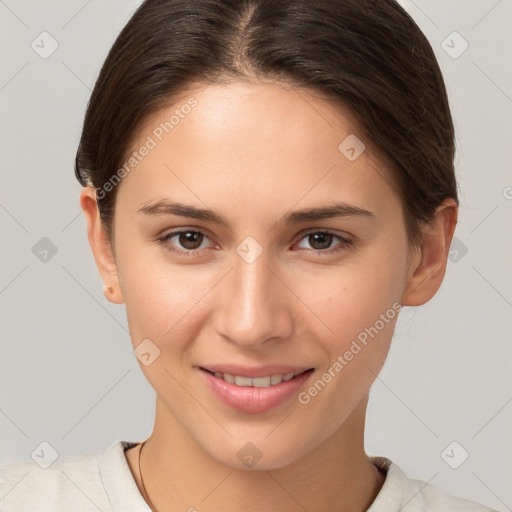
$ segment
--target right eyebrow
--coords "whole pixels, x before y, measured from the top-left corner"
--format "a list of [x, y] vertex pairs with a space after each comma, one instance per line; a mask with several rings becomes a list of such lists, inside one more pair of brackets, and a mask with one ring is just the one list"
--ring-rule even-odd
[[161, 200], [154, 203], [147, 204], [138, 210], [138, 212], [149, 215], [175, 215], [194, 218], [199, 220], [203, 220], [221, 224], [227, 227], [228, 225], [227, 221], [220, 215], [208, 209], [205, 209], [168, 200]]

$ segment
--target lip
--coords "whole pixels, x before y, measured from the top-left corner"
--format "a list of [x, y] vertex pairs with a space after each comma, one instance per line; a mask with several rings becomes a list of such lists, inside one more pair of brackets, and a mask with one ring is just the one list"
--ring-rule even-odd
[[[305, 383], [314, 373], [314, 368], [305, 368], [306, 373], [303, 373], [291, 379], [269, 387], [259, 387], [239, 386], [225, 381], [221, 378], [215, 376], [205, 369], [200, 367], [199, 370], [200, 374], [215, 397], [224, 404], [245, 413], [253, 414], [266, 412], [288, 401], [293, 397], [296, 396]], [[253, 375], [233, 372], [234, 375], [259, 377], [282, 373], [291, 373], [294, 367], [275, 366], [256, 369], [253, 368]], [[228, 365], [216, 366], [216, 368], [236, 368], [240, 373], [241, 367], [232, 367]], [[273, 373], [262, 373], [263, 369], [266, 372], [275, 368], [281, 369]], [[259, 374], [254, 376], [257, 369]], [[221, 373], [230, 373], [228, 370]], [[291, 368], [290, 372], [285, 371]]]
[[227, 373], [233, 375], [251, 378], [265, 377], [280, 374], [294, 373], [299, 374], [313, 367], [307, 366], [302, 367], [287, 365], [271, 365], [256, 367], [251, 367], [229, 364], [218, 364], [199, 367], [201, 369], [213, 372]]

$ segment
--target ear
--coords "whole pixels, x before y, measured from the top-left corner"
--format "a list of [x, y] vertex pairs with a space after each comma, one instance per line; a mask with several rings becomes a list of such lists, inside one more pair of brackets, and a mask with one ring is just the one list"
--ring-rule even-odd
[[421, 246], [414, 249], [414, 255], [411, 260], [407, 282], [402, 297], [402, 304], [406, 306], [419, 306], [429, 301], [439, 289], [444, 278], [450, 246], [457, 221], [458, 211], [458, 206], [454, 198], [448, 198], [437, 208], [434, 219], [422, 228], [423, 236]]
[[114, 252], [106, 231], [101, 221], [96, 198], [96, 191], [94, 187], [88, 186], [82, 189], [80, 196], [80, 204], [86, 218], [88, 239], [93, 253], [96, 264], [104, 284], [104, 295], [111, 303], [122, 304], [124, 300], [119, 284], [118, 274], [115, 259]]

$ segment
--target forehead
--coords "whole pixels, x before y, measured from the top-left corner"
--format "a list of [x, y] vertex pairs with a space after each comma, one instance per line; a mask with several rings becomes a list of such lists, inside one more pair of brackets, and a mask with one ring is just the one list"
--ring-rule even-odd
[[233, 204], [267, 207], [271, 204], [290, 207], [299, 200], [307, 207], [307, 201], [338, 193], [367, 204], [390, 200], [395, 192], [391, 174], [373, 154], [369, 141], [365, 141], [349, 112], [322, 99], [313, 93], [277, 83], [232, 83], [197, 86], [189, 89], [170, 105], [154, 113], [146, 119], [129, 151], [140, 153], [144, 145], [151, 148], [136, 160], [122, 185], [120, 195], [139, 203], [150, 200], [171, 191], [173, 196], [178, 192], [195, 202], [202, 198], [219, 203], [228, 199]]

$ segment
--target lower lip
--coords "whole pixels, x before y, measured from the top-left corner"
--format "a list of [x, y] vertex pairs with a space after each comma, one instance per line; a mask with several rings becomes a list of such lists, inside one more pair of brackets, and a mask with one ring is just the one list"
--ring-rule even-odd
[[297, 394], [305, 382], [312, 374], [315, 370], [310, 370], [287, 381], [268, 387], [259, 387], [239, 386], [235, 384], [229, 383], [205, 370], [201, 369], [200, 370], [210, 388], [220, 401], [229, 406], [245, 413], [263, 413], [287, 401], [293, 396]]

